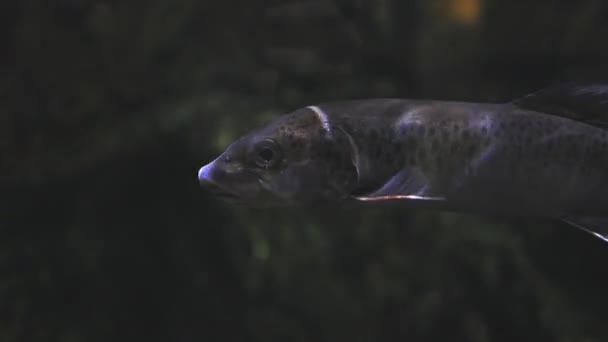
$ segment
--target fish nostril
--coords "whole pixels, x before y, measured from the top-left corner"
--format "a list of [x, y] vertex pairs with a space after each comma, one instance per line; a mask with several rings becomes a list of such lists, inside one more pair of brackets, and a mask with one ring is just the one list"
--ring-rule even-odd
[[229, 163], [233, 160], [228, 156], [224, 156], [223, 160], [224, 160], [225, 163]]

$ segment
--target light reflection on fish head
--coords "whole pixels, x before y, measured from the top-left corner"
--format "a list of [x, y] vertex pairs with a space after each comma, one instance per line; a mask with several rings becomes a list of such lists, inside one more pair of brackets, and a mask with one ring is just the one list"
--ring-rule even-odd
[[338, 132], [329, 132], [326, 125], [322, 125], [313, 111], [305, 108], [284, 116], [280, 117], [267, 125], [240, 138], [229, 146], [219, 157], [199, 170], [198, 177], [202, 186], [213, 191], [220, 197], [253, 206], [269, 206], [313, 203], [324, 200], [345, 197], [350, 191], [356, 181], [356, 171], [353, 165], [347, 138]]

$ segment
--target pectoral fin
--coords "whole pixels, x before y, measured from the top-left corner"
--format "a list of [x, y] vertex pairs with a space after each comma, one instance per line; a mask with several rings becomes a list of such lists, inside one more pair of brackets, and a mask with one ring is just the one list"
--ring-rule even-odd
[[597, 237], [607, 242], [608, 242], [608, 218], [582, 217], [569, 217], [561, 219], [563, 222], [592, 234]]
[[370, 192], [360, 195], [354, 196], [355, 199], [362, 201], [379, 201], [402, 200], [440, 201], [446, 200], [441, 194], [434, 193], [429, 180], [420, 170], [413, 168], [401, 170], [378, 188]]

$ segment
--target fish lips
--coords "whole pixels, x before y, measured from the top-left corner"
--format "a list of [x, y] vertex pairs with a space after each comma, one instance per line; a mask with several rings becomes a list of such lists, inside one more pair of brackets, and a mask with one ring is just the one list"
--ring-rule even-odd
[[260, 191], [259, 180], [257, 176], [240, 168], [228, 167], [226, 162], [219, 158], [202, 167], [198, 173], [198, 179], [201, 187], [208, 190], [221, 199], [231, 202], [243, 202], [250, 197], [254, 197]]

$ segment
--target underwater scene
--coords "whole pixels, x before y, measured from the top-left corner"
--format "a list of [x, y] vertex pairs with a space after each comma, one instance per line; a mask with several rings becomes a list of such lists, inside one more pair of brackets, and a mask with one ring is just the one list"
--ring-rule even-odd
[[391, 0], [139, 1], [91, 0], [0, 1], [0, 191], [0, 341], [265, 341], [339, 341], [608, 342], [608, 43], [608, 1]]

